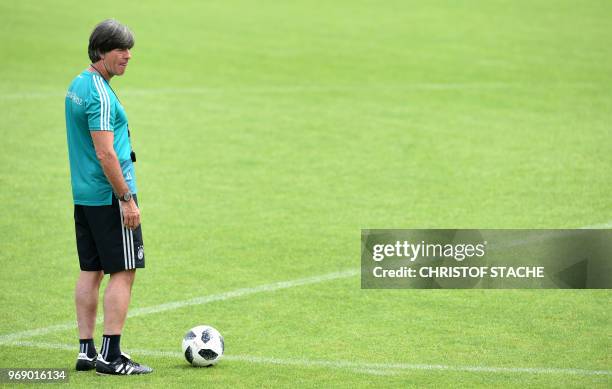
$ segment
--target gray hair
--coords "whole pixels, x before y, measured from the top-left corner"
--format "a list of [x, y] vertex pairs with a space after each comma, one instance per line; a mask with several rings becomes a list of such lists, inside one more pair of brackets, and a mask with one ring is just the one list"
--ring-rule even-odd
[[133, 34], [127, 26], [122, 24], [114, 19], [106, 19], [98, 24], [92, 32], [89, 39], [88, 54], [91, 61], [96, 62], [101, 59], [101, 55], [116, 49], [131, 49], [134, 45], [134, 38]]

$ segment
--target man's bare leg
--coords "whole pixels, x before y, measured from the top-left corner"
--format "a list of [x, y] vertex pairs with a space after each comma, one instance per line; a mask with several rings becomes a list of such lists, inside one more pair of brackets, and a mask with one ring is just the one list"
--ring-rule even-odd
[[89, 339], [93, 338], [95, 326], [99, 294], [99, 288], [103, 275], [103, 271], [81, 271], [75, 289], [75, 300], [79, 335], [80, 339]]
[[130, 301], [132, 287], [135, 277], [135, 270], [127, 270], [111, 274], [109, 282], [105, 290], [104, 299], [104, 334], [101, 354], [106, 361], [112, 361], [119, 357], [120, 353], [120, 338], [125, 322]]
[[123, 329], [130, 301], [132, 287], [136, 274], [135, 270], [127, 270], [111, 274], [109, 282], [105, 290], [104, 301], [104, 334], [121, 334]]

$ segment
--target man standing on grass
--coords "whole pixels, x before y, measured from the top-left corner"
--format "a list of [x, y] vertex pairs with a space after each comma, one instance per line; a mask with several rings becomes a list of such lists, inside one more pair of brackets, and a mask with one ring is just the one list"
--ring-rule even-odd
[[[130, 29], [115, 20], [109, 19], [98, 24], [91, 33], [88, 50], [91, 65], [74, 79], [70, 85], [65, 100], [65, 112], [73, 198], [77, 248], [81, 271], [76, 285], [75, 298], [80, 344], [76, 367], [80, 371], [96, 369], [97, 374], [125, 375], [150, 373], [153, 369], [135, 362], [120, 350], [120, 339], [127, 314], [136, 268], [144, 268], [144, 253], [139, 210], [136, 195], [136, 183], [134, 169], [135, 155], [132, 151], [126, 113], [109, 83], [112, 77], [123, 75], [130, 60], [134, 39]], [[96, 353], [93, 339], [100, 284], [104, 274], [110, 274], [110, 279], [104, 293], [104, 332], [100, 354]]]

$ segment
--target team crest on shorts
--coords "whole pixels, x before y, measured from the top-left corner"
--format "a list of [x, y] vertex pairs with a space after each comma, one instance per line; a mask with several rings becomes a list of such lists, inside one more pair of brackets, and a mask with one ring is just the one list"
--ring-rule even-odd
[[144, 259], [144, 249], [142, 245], [140, 245], [141, 246], [138, 246], [137, 254], [137, 258], [140, 262], [141, 261]]

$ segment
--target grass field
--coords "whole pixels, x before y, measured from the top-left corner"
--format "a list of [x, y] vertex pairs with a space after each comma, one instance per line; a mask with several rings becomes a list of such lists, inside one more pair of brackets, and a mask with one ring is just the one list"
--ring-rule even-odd
[[[0, 3], [0, 127], [3, 139], [0, 160], [0, 367], [72, 367], [78, 350], [72, 289], [78, 273], [64, 121], [64, 93], [70, 81], [87, 66], [87, 38], [95, 23], [113, 16], [134, 29], [137, 44], [125, 76], [111, 81], [127, 111], [139, 160], [136, 166], [148, 268], [138, 274], [121, 348], [156, 369], [150, 376], [121, 378], [71, 373], [70, 386], [123, 384], [160, 387], [610, 387], [612, 383], [612, 294], [607, 290], [360, 290], [359, 277], [361, 228], [551, 228], [611, 225], [612, 217], [612, 24], [612, 3], [605, 1], [480, 1], [301, 1], [149, 2], [6, 1]], [[211, 369], [190, 369], [179, 353], [182, 334], [196, 324], [212, 324], [225, 335], [227, 359]], [[95, 332], [98, 348], [102, 331]]]

